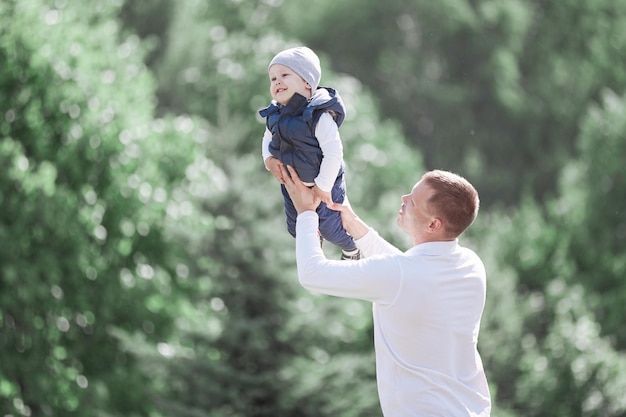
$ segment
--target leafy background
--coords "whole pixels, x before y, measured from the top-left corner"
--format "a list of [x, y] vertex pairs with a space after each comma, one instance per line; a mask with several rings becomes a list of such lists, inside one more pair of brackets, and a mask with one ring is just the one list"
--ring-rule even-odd
[[401, 248], [410, 244], [394, 225], [400, 198], [426, 169], [441, 168], [463, 173], [479, 188], [483, 207], [477, 222], [462, 240], [483, 256], [488, 270], [488, 296], [479, 345], [492, 391], [495, 416], [626, 416], [626, 333], [622, 322], [626, 292], [625, 149], [626, 145], [626, 3], [609, 0], [522, 1], [518, 0], [388, 0], [300, 1], [182, 0], [71, 2], [60, 0], [0, 0], [0, 413], [4, 416], [186, 417], [257, 416], [381, 416], [375, 386], [370, 305], [365, 302], [312, 295], [297, 285], [292, 238], [284, 230], [281, 198], [274, 180], [264, 169], [259, 151], [263, 125], [256, 111], [268, 103], [267, 62], [280, 49], [304, 43], [317, 51], [323, 62], [322, 84], [338, 88], [350, 111], [341, 131], [348, 169], [349, 196], [364, 218]]

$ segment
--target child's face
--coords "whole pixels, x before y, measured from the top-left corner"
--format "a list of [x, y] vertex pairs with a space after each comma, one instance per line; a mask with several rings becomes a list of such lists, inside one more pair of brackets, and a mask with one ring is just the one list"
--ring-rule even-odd
[[301, 77], [288, 67], [281, 64], [276, 64], [269, 67], [270, 90], [272, 98], [282, 105], [286, 105], [292, 97], [294, 93], [299, 93], [308, 99], [311, 98], [311, 86]]

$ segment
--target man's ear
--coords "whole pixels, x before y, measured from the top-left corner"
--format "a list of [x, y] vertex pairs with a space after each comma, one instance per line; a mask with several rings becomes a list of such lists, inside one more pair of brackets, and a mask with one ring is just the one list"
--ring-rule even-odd
[[437, 232], [443, 228], [443, 224], [440, 218], [437, 217], [433, 217], [430, 222], [428, 226], [428, 232], [433, 233]]

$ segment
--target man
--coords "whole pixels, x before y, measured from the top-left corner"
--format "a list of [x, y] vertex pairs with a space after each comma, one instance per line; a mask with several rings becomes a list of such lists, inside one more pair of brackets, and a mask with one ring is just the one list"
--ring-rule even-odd
[[402, 196], [398, 220], [399, 227], [412, 238], [414, 246], [404, 253], [386, 241], [356, 215], [349, 204], [334, 204], [330, 207], [339, 211], [345, 228], [353, 237], [364, 258], [357, 261], [328, 261], [319, 245], [317, 208], [321, 200], [300, 179], [291, 167], [287, 167], [288, 172], [283, 172], [284, 183], [297, 210], [296, 256], [299, 282], [309, 290], [335, 296], [368, 300], [373, 303], [374, 334], [378, 391], [382, 410], [385, 417], [426, 416], [456, 417], [465, 416], [489, 417], [491, 408], [490, 393], [477, 346], [478, 337], [486, 290], [486, 274], [482, 261], [474, 252], [459, 245], [458, 238], [474, 221], [479, 207], [479, 198], [475, 189], [467, 180], [453, 173], [436, 170], [425, 173], [409, 194]]

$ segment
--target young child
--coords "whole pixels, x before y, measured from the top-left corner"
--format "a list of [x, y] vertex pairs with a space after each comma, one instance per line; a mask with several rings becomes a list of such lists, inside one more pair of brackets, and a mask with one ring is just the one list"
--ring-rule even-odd
[[294, 238], [297, 213], [283, 183], [280, 166], [291, 165], [306, 185], [312, 188], [322, 201], [317, 210], [321, 237], [343, 249], [341, 259], [360, 259], [360, 253], [351, 237], [342, 226], [340, 212], [329, 209], [326, 204], [342, 203], [346, 195], [346, 188], [344, 176], [343, 150], [339, 130], [345, 116], [345, 109], [341, 98], [333, 88], [319, 86], [321, 71], [320, 60], [312, 50], [306, 47], [298, 47], [280, 51], [271, 61], [268, 68], [272, 101], [268, 107], [260, 111], [260, 115], [266, 119], [266, 128], [263, 138], [262, 153], [266, 167], [281, 183], [288, 231]]

